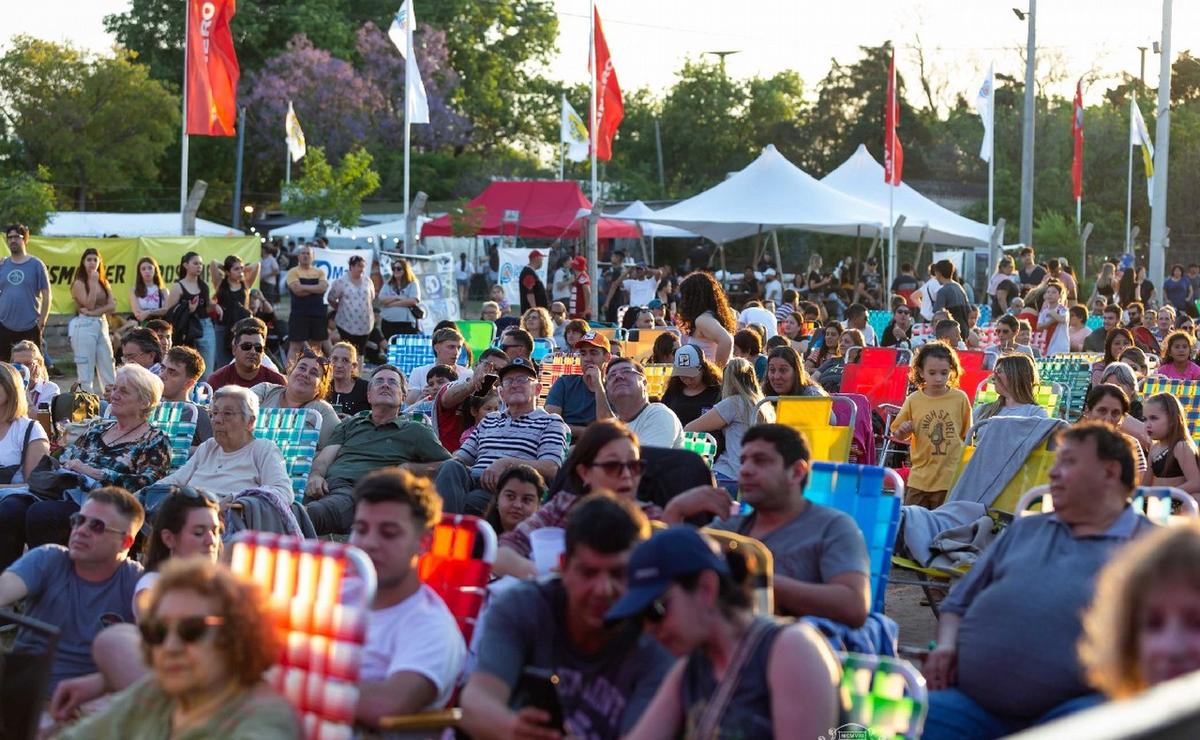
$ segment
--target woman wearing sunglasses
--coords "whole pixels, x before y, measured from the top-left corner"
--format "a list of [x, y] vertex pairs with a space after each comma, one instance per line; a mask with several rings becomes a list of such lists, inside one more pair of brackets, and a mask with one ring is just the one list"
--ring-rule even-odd
[[[143, 563], [144, 573], [135, 586], [132, 608], [135, 616], [140, 618], [143, 606], [168, 559], [200, 557], [216, 563], [221, 550], [222, 517], [215, 497], [190, 487], [175, 486], [158, 507]], [[57, 722], [70, 722], [80, 706], [105, 694], [121, 691], [145, 677], [149, 671], [140, 654], [141, 636], [135, 624], [119, 623], [106, 628], [97, 635], [91, 648], [99, 672], [60, 681], [49, 704], [50, 713]]]
[[646, 630], [670, 651], [682, 658], [670, 671], [631, 734], [625, 737], [637, 740], [680, 736], [695, 737], [816, 738], [838, 724], [840, 667], [826, 640], [811, 626], [801, 623], [788, 624], [753, 615], [746, 563], [737, 553], [722, 558], [697, 530], [682, 525], [657, 532], [634, 550], [628, 566], [629, 588], [606, 615], [607, 621], [641, 618]]
[[[494, 571], [498, 574], [529, 578], [537, 576], [537, 569], [531, 559], [532, 551], [530, 533], [544, 527], [564, 527], [569, 512], [578, 500], [589, 493], [608, 490], [618, 497], [635, 500], [644, 468], [640, 455], [638, 437], [624, 423], [614, 420], [592, 422], [576, 443], [564, 465], [567, 475], [563, 488], [552, 492], [546, 503], [528, 518], [501, 535]], [[724, 490], [710, 486], [701, 486], [676, 495], [664, 510], [649, 502], [636, 501], [650, 520], [673, 523], [702, 512], [723, 517], [729, 515], [731, 499]]]
[[295, 408], [316, 409], [322, 418], [318, 448], [323, 448], [340, 419], [332, 406], [325, 400], [332, 378], [332, 372], [330, 360], [305, 346], [300, 349], [297, 361], [287, 376], [287, 384], [260, 383], [250, 388], [260, 401], [260, 408]]
[[241, 581], [221, 566], [203, 558], [171, 559], [152, 589], [139, 626], [143, 655], [152, 673], [115, 697], [106, 709], [65, 730], [60, 738], [212, 738], [221, 737], [294, 738], [302, 735], [293, 707], [264, 683], [261, 675], [277, 661], [280, 639], [261, 591], [252, 583]]

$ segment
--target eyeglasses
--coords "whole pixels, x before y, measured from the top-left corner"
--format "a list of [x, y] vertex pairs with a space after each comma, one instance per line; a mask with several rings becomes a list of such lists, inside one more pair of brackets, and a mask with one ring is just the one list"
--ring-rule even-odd
[[616, 477], [621, 475], [624, 470], [628, 470], [633, 477], [640, 476], [644, 469], [644, 463], [640, 460], [634, 460], [630, 461], [608, 461], [592, 463], [589, 467], [596, 468], [600, 468], [607, 476]]
[[111, 527], [103, 520], [95, 517], [89, 517], [78, 512], [70, 514], [69, 521], [71, 530], [77, 529], [81, 526], [86, 526], [89, 531], [96, 535], [102, 535], [106, 532], [111, 532], [122, 535], [126, 534], [124, 530]]
[[668, 608], [665, 595], [653, 601], [642, 613], [641, 618], [643, 621], [655, 624], [659, 624], [667, 617]]
[[627, 369], [621, 369], [608, 373], [608, 380], [611, 381], [620, 377], [632, 375], [640, 378], [644, 378], [644, 374], [633, 368], [629, 368]]
[[526, 383], [536, 380], [531, 376], [522, 374], [518, 376], [511, 376], [504, 379], [499, 383], [503, 387], [511, 387], [520, 383]]
[[138, 625], [144, 642], [149, 645], [157, 647], [164, 643], [169, 633], [173, 631], [181, 641], [187, 644], [195, 643], [204, 637], [211, 628], [223, 625], [225, 621], [221, 616], [190, 616], [171, 621], [152, 619], [143, 619]]
[[262, 353], [264, 349], [264, 345], [250, 342], [243, 342], [238, 345], [241, 351], [248, 352]]

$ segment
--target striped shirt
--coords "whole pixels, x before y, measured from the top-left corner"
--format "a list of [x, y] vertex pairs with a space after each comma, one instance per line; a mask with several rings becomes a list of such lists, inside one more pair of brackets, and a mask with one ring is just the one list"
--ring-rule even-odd
[[506, 457], [533, 461], [540, 460], [552, 460], [560, 465], [565, 455], [567, 427], [558, 414], [550, 414], [540, 408], [515, 419], [507, 413], [493, 412], [477, 424], [459, 449], [454, 454], [455, 458], [471, 466], [473, 475], [480, 476], [495, 460]]

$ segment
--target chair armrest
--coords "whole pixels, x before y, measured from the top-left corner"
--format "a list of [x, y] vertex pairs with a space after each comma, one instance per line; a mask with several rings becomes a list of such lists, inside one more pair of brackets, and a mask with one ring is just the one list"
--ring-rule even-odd
[[431, 729], [438, 729], [448, 727], [457, 727], [462, 718], [462, 708], [450, 708], [403, 715], [389, 716], [380, 719], [379, 728], [383, 730], [403, 730], [407, 731]]

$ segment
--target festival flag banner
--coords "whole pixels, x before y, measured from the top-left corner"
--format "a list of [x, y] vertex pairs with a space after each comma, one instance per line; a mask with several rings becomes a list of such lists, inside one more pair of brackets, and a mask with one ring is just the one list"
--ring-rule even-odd
[[898, 187], [902, 182], [903, 149], [897, 133], [899, 123], [900, 111], [896, 81], [895, 64], [895, 53], [893, 49], [889, 66], [886, 109], [885, 114], [884, 173], [886, 183]]
[[190, 135], [223, 136], [233, 137], [236, 133], [237, 105], [236, 93], [240, 72], [229, 23], [236, 11], [236, 0], [188, 0], [188, 32], [186, 56], [187, 94], [187, 110], [186, 133]]
[[1152, 202], [1154, 167], [1154, 148], [1146, 124], [1135, 99], [1131, 100], [1130, 139], [1130, 146], [1137, 146], [1141, 148], [1144, 169], [1147, 180], [1147, 199]]
[[612, 154], [612, 143], [624, 114], [623, 99], [609, 50], [603, 34], [598, 8], [594, 15], [594, 40], [596, 59], [595, 69], [596, 111], [596, 158], [601, 161], [610, 161]]
[[438, 323], [445, 320], [456, 321], [461, 318], [459, 299], [455, 278], [455, 258], [452, 252], [443, 252], [420, 258], [409, 258], [408, 262], [420, 284], [421, 294], [421, 304], [425, 311], [425, 316], [418, 322], [422, 333], [431, 334]]
[[303, 131], [294, 110], [292, 102], [289, 101], [285, 122], [285, 133], [288, 150], [292, 161], [298, 161], [306, 155], [306, 143]]
[[979, 156], [985, 161], [990, 161], [993, 153], [994, 99], [994, 89], [995, 81], [994, 63], [989, 65], [987, 75], [981, 86], [974, 103], [974, 107], [981, 119], [984, 130]]
[[1082, 190], [1083, 156], [1084, 133], [1083, 128], [1083, 107], [1081, 85], [1081, 80], [1077, 82], [1073, 106], [1072, 131], [1074, 150], [1072, 168], [1073, 196], [1077, 201], [1081, 198]]
[[412, 49], [412, 37], [416, 22], [411, 0], [406, 0], [397, 12], [389, 29], [388, 36], [405, 60], [405, 96], [406, 118], [413, 124], [430, 124], [430, 118], [427, 93], [420, 72], [416, 54]]
[[562, 108], [560, 130], [560, 142], [565, 148], [565, 158], [574, 162], [580, 162], [587, 159], [589, 151], [589, 144], [588, 131], [581, 118], [569, 103], [564, 93], [562, 97]]

